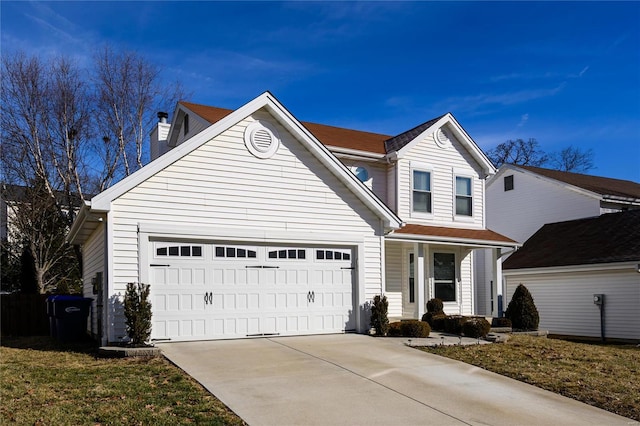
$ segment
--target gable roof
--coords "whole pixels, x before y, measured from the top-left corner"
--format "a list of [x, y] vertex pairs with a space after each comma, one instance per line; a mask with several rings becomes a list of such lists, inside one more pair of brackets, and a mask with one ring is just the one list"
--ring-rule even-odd
[[320, 142], [269, 92], [265, 92], [243, 106], [226, 115], [215, 123], [142, 168], [91, 199], [83, 209], [69, 231], [68, 242], [77, 243], [76, 237], [82, 238], [88, 234], [83, 228], [85, 223], [93, 224], [86, 219], [91, 216], [85, 210], [95, 213], [102, 213], [110, 211], [112, 201], [114, 200], [196, 149], [258, 110], [265, 108], [292, 134], [359, 199], [384, 221], [389, 230], [399, 228], [403, 221], [351, 172]]
[[526, 241], [521, 249], [512, 254], [503, 264], [503, 269], [516, 269], [623, 262], [640, 260], [640, 210], [630, 210], [625, 212], [605, 214], [598, 217], [581, 219], [555, 223], [545, 225]]
[[[308, 122], [299, 122], [303, 125], [321, 142], [326, 146], [337, 147], [380, 154], [385, 154], [385, 141], [391, 137], [387, 135], [343, 128]], [[206, 120], [212, 125], [234, 111], [232, 110], [208, 106], [182, 101], [179, 103]]]
[[503, 168], [508, 169], [519, 169], [583, 189], [602, 196], [603, 198], [620, 199], [630, 199], [634, 202], [640, 202], [640, 184], [632, 181], [575, 173], [530, 166], [512, 165], [508, 164]]

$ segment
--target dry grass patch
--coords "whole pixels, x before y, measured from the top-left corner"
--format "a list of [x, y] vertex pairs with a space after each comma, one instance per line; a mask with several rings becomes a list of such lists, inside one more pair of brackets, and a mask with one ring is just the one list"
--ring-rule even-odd
[[245, 423], [219, 401], [183, 372], [162, 358], [133, 359], [101, 359], [95, 357], [94, 348], [86, 345], [62, 346], [47, 337], [34, 338], [3, 339], [0, 354], [1, 363], [0, 372], [0, 424], [65, 425], [147, 424], [162, 425], [186, 424], [241, 425]]
[[609, 345], [587, 344], [526, 336], [513, 336], [506, 344], [463, 346], [454, 346], [420, 349], [439, 355], [458, 360], [534, 385], [635, 420], [640, 422], [640, 348], [632, 345]]

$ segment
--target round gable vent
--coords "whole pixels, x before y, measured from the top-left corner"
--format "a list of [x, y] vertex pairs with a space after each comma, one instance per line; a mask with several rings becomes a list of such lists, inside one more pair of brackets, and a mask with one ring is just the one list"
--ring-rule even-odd
[[252, 154], [258, 158], [264, 159], [272, 157], [278, 150], [280, 141], [277, 131], [270, 123], [262, 121], [256, 121], [252, 123], [245, 129], [244, 136], [245, 145], [251, 154]]
[[437, 145], [441, 148], [447, 148], [451, 146], [451, 141], [448, 136], [442, 128], [439, 128], [433, 135], [435, 141]]

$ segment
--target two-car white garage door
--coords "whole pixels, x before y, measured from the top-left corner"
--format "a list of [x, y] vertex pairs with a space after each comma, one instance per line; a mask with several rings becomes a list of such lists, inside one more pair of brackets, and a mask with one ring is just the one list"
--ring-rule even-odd
[[162, 242], [151, 242], [150, 265], [153, 339], [192, 340], [231, 338], [272, 335], [294, 335], [342, 332], [355, 329], [354, 293], [354, 256], [351, 248], [329, 247], [293, 247], [224, 243]]

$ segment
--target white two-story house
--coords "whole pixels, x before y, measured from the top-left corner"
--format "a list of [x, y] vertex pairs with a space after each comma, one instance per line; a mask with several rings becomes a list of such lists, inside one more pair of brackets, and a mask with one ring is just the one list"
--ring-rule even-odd
[[152, 163], [90, 200], [83, 208], [68, 237], [72, 244], [82, 244], [86, 295], [103, 301], [104, 309], [95, 309], [90, 329], [104, 341], [118, 341], [126, 338], [121, 302], [127, 282], [141, 282], [151, 284], [154, 339], [191, 340], [364, 331], [369, 330], [368, 307], [374, 296], [384, 294], [389, 298], [389, 318], [420, 318], [430, 297], [442, 298], [446, 313], [474, 314], [474, 250], [487, 248], [493, 253], [495, 285], [500, 280], [499, 251], [516, 247], [518, 243], [485, 227], [485, 180], [496, 172], [492, 164], [449, 112], [395, 137], [299, 121], [268, 91], [234, 111], [183, 102], [179, 103], [169, 124], [163, 116], [151, 136]]

